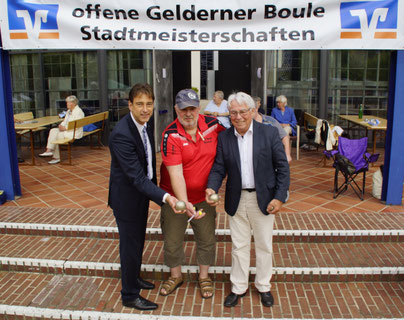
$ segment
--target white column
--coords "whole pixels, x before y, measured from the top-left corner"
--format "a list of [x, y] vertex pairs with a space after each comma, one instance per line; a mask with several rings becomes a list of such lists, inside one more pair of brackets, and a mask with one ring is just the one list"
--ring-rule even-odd
[[200, 93], [200, 80], [201, 76], [200, 67], [201, 66], [200, 51], [192, 51], [191, 54], [191, 86], [196, 88], [198, 89], [198, 93]]

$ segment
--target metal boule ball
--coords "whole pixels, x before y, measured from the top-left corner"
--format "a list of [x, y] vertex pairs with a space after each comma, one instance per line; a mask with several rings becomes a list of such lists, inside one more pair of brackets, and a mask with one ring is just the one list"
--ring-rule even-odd
[[218, 194], [211, 194], [210, 196], [210, 200], [216, 202], [220, 199], [219, 198]]
[[186, 205], [184, 201], [177, 201], [176, 205], [175, 206], [176, 210], [181, 211], [185, 210], [186, 209]]

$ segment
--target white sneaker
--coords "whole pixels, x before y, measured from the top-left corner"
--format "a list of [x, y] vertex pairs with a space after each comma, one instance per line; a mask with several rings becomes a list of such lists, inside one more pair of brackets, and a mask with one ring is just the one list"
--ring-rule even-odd
[[39, 154], [40, 157], [44, 157], [53, 156], [53, 152], [46, 152]]
[[47, 163], [49, 164], [55, 164], [60, 163], [60, 159], [52, 159], [52, 160]]

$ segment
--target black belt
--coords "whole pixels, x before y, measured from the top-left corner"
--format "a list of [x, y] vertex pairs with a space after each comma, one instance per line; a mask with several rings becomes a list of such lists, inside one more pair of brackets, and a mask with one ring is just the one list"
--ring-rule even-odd
[[254, 192], [257, 190], [254, 188], [245, 188], [247, 189], [242, 189], [243, 191]]

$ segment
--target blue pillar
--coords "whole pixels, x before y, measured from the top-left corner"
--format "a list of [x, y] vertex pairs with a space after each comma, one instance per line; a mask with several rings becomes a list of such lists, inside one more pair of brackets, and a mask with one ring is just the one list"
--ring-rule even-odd
[[14, 200], [15, 196], [21, 195], [21, 190], [16, 146], [16, 139], [14, 127], [14, 123], [11, 88], [11, 79], [8, 53], [1, 48], [1, 39], [0, 42], [0, 190], [4, 190], [8, 200]]
[[393, 205], [402, 205], [402, 199], [404, 176], [404, 154], [403, 150], [404, 144], [404, 129], [403, 131], [404, 122], [404, 50], [391, 52], [391, 61], [389, 85], [389, 96], [387, 118], [388, 118], [385, 151], [385, 159], [383, 177], [383, 181], [382, 200], [386, 200], [386, 204]]

